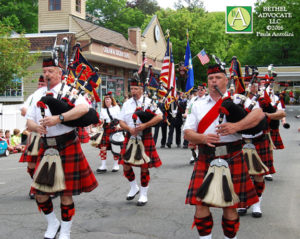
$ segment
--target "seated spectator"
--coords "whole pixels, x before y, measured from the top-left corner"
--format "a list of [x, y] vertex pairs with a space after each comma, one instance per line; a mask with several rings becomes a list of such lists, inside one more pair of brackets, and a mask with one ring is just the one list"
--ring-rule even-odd
[[19, 152], [24, 151], [25, 147], [25, 145], [22, 145], [21, 142], [21, 137], [20, 130], [18, 129], [14, 129], [13, 134], [11, 137], [11, 146], [15, 148], [13, 149], [16, 150]]
[[1, 128], [0, 131], [0, 141], [5, 141], [6, 140], [4, 136], [4, 132]]
[[5, 133], [5, 140], [7, 141], [8, 149], [10, 152], [11, 153], [17, 153], [18, 151], [13, 148], [15, 147], [11, 146], [10, 141], [10, 130], [6, 130]]

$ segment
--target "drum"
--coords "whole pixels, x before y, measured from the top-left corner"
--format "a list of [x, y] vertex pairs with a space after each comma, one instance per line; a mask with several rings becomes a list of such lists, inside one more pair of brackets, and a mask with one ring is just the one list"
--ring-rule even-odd
[[124, 140], [125, 140], [125, 132], [122, 130], [118, 130], [118, 131], [111, 133], [110, 137], [109, 138], [111, 145], [111, 150], [114, 155], [120, 156], [120, 154]]

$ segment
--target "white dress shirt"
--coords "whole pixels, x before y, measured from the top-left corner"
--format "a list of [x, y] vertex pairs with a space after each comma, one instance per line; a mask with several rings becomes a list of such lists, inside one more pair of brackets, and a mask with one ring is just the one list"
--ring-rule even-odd
[[[183, 131], [189, 129], [193, 130], [197, 133], [198, 125], [199, 123], [202, 119], [210, 110], [216, 103], [217, 102], [213, 100], [210, 95], [207, 95], [206, 97], [201, 100], [198, 100], [194, 102], [191, 110], [191, 113], [187, 115], [187, 118], [185, 124], [183, 128]], [[242, 138], [241, 134], [237, 133], [225, 136], [220, 136], [220, 143], [229, 142], [234, 142], [238, 140], [241, 140]], [[219, 121], [219, 115], [205, 131], [204, 134], [217, 134], [216, 129], [216, 128], [219, 124], [218, 119]], [[227, 116], [224, 116], [223, 123], [227, 123], [226, 117]], [[226, 92], [224, 96], [228, 95]]]
[[[142, 107], [144, 96], [141, 96], [139, 100], [135, 101], [133, 97], [132, 97], [129, 99], [124, 103], [119, 115], [118, 115], [117, 119], [124, 121], [129, 127], [134, 128], [134, 122], [132, 118], [132, 116], [135, 111], [137, 107]], [[151, 99], [147, 97], [145, 99], [144, 105], [145, 103], [144, 109], [147, 109], [150, 103], [151, 103]], [[162, 113], [158, 107], [155, 112], [158, 115], [162, 115]], [[137, 124], [138, 124], [142, 123], [139, 118], [138, 120], [137, 118]], [[153, 111], [154, 111], [154, 109], [153, 105], [149, 108]]]
[[[101, 108], [100, 117], [101, 121], [103, 121], [103, 120], [107, 123], [111, 123], [111, 120], [108, 114], [107, 109], [108, 108]], [[112, 116], [113, 119], [117, 119], [118, 114], [119, 116], [120, 111], [120, 107], [117, 105], [109, 107], [109, 111], [111, 116]]]
[[[33, 93], [33, 97], [32, 102], [27, 111], [25, 118], [28, 119], [32, 120], [38, 124], [39, 124], [39, 122], [42, 118], [41, 114], [41, 110], [38, 106], [37, 108], [37, 103], [42, 97], [46, 95], [47, 89], [47, 87], [41, 87]], [[49, 127], [47, 127], [47, 137], [51, 137], [61, 135], [69, 132], [76, 128], [72, 127], [71, 127], [61, 124], [57, 124], [57, 125]], [[77, 100], [76, 99], [75, 105], [84, 104], [88, 106], [88, 103], [82, 95], [80, 95]], [[61, 83], [60, 83], [50, 90], [53, 94], [53, 97], [56, 98], [59, 91], [61, 87]], [[50, 111], [48, 106], [46, 110], [45, 108], [45, 116], [52, 116], [51, 112]], [[69, 86], [65, 86], [63, 92], [63, 96], [69, 90]]]
[[[245, 138], [255, 138], [263, 134], [263, 131], [260, 131], [260, 132], [254, 135], [242, 134], [242, 137]], [[248, 106], [249, 108], [250, 103], [251, 105], [252, 99], [247, 98], [244, 105], [246, 109]], [[259, 108], [259, 103], [257, 102], [253, 108], [252, 110]]]

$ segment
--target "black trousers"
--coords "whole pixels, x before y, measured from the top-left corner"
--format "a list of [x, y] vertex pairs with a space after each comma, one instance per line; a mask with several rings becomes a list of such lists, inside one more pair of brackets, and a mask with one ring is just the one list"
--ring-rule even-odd
[[167, 123], [163, 122], [161, 122], [155, 126], [154, 136], [153, 136], [155, 144], [156, 144], [159, 132], [160, 127], [162, 132], [161, 145], [165, 145], [166, 144], [167, 136]]
[[168, 140], [168, 144], [171, 145], [172, 145], [173, 139], [174, 130], [175, 128], [176, 136], [176, 145], [181, 145], [181, 126], [182, 126], [181, 124], [177, 124], [171, 123], [171, 125], [169, 127]]

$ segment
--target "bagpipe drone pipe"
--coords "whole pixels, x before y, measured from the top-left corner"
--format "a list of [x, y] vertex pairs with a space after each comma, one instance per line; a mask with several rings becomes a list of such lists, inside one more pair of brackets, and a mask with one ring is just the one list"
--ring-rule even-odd
[[[45, 108], [49, 107], [49, 109], [52, 115], [59, 115], [68, 111], [74, 108], [74, 104], [79, 95], [85, 92], [86, 87], [89, 85], [93, 88], [94, 95], [97, 94], [94, 90], [98, 85], [94, 81], [95, 78], [98, 78], [97, 72], [89, 65], [82, 63], [78, 64], [78, 59], [80, 53], [79, 44], [75, 44], [73, 55], [68, 66], [67, 72], [62, 83], [62, 86], [58, 94], [58, 98], [54, 98], [52, 93], [48, 91], [45, 96], [43, 96], [37, 104], [40, 108]], [[96, 110], [92, 108], [89, 108], [88, 112], [79, 118], [71, 121], [62, 122], [62, 124], [72, 127], [85, 127], [90, 125], [99, 123], [99, 116]], [[77, 75], [72, 83], [70, 84], [69, 89], [62, 98], [63, 89], [67, 83], [67, 79], [69, 78], [74, 63], [77, 63], [78, 66], [76, 68]], [[70, 99], [69, 98], [72, 92], [76, 88], [77, 82], [79, 86], [76, 94]], [[82, 85], [79, 80], [83, 81]], [[48, 90], [49, 88], [49, 80], [48, 82]], [[97, 97], [95, 97], [95, 98], [97, 102]], [[74, 60], [75, 56], [77, 58]]]

